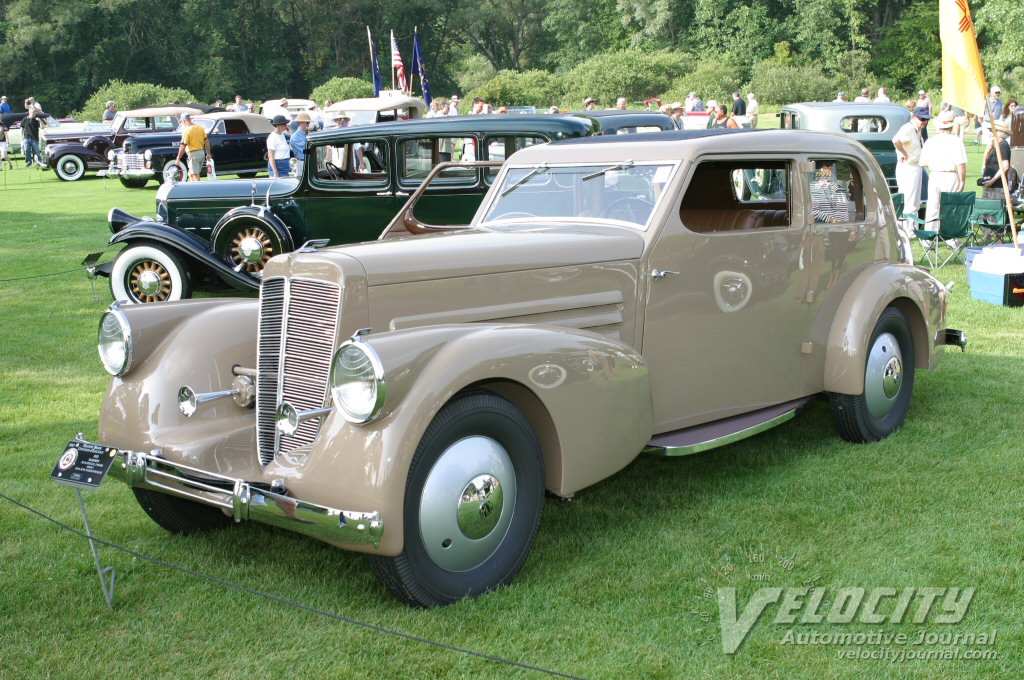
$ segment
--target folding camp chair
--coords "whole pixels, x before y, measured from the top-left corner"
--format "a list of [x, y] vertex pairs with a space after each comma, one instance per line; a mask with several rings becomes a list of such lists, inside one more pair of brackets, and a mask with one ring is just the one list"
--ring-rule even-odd
[[[940, 196], [940, 210], [938, 220], [932, 220], [930, 224], [914, 215], [903, 215], [904, 218], [919, 224], [922, 228], [915, 228], [914, 233], [921, 240], [924, 247], [924, 258], [931, 268], [940, 268], [958, 256], [964, 254], [966, 247], [974, 242], [971, 222], [976, 196], [975, 192], [942, 192]], [[939, 250], [945, 244], [952, 252], [939, 264]], [[934, 229], [934, 221], [938, 221], [938, 230]]]
[[995, 199], [976, 199], [971, 219], [976, 241], [980, 244], [998, 243], [1003, 240], [1009, 229], [1009, 219], [1004, 201]]

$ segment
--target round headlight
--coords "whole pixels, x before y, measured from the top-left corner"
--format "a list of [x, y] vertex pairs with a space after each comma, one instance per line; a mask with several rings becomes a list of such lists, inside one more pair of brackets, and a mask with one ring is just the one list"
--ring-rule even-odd
[[150, 161], [152, 157], [152, 150], [148, 149], [144, 151], [143, 156], [145, 161]]
[[382, 367], [379, 358], [373, 350], [362, 341], [352, 340], [342, 345], [335, 354], [331, 370], [331, 389], [334, 402], [346, 420], [355, 423], [365, 423], [375, 417], [383, 405], [385, 398], [385, 386]]
[[131, 367], [133, 352], [133, 340], [128, 322], [123, 313], [117, 310], [110, 310], [101, 317], [98, 335], [98, 350], [101, 361], [106, 371], [114, 376], [124, 375]]
[[112, 148], [110, 151], [109, 149], [106, 155], [108, 161], [113, 161], [115, 156], [114, 151]]

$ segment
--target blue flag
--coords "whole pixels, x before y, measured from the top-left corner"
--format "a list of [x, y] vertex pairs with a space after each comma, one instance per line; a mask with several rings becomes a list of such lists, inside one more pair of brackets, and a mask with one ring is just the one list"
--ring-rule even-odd
[[373, 42], [369, 27], [367, 25], [367, 31], [372, 63], [372, 68], [374, 92], [374, 96], [378, 97], [383, 87], [383, 83], [378, 62], [376, 50], [375, 46]]
[[418, 75], [420, 79], [424, 102], [429, 107], [432, 100], [431, 90], [422, 56], [422, 52], [418, 38], [418, 27], [414, 32], [412, 72]]

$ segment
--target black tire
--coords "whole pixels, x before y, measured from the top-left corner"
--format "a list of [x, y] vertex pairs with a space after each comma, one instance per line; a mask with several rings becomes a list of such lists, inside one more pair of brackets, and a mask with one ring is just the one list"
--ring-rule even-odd
[[903, 312], [890, 306], [880, 316], [872, 333], [864, 369], [865, 389], [861, 395], [830, 394], [831, 409], [836, 428], [842, 438], [855, 443], [877, 442], [895, 432], [903, 423], [909, 408], [914, 382], [915, 349], [909, 324]]
[[110, 275], [110, 286], [114, 299], [128, 302], [133, 304], [180, 300], [190, 297], [192, 289], [190, 272], [177, 255], [156, 244], [140, 243], [126, 248], [119, 253], [112, 264]]
[[119, 180], [124, 187], [133, 189], [144, 188], [148, 184], [149, 180], [148, 178], [122, 178]]
[[54, 163], [54, 170], [60, 180], [67, 181], [76, 181], [80, 179], [85, 175], [86, 167], [84, 160], [80, 157], [73, 154], [66, 154], [56, 159]]
[[233, 519], [223, 513], [220, 509], [151, 490], [133, 487], [132, 490], [139, 504], [150, 518], [160, 526], [171, 533], [186, 534], [226, 528], [234, 524]]
[[239, 215], [216, 229], [213, 238], [213, 249], [232, 267], [243, 273], [254, 277], [260, 273], [270, 258], [285, 251], [279, 233], [268, 223], [253, 215]]
[[[429, 425], [414, 454], [407, 481], [404, 505], [404, 551], [396, 557], [370, 557], [374, 572], [394, 595], [411, 606], [429, 607], [445, 605], [466, 597], [477, 596], [511, 582], [525, 562], [542, 519], [544, 492], [544, 467], [540, 445], [530, 422], [511, 402], [491, 392], [466, 392], [445, 405]], [[449, 491], [456, 486], [462, 493]]]
[[256, 172], [241, 172], [237, 173], [237, 177], [244, 179], [248, 179], [255, 178], [258, 173]]

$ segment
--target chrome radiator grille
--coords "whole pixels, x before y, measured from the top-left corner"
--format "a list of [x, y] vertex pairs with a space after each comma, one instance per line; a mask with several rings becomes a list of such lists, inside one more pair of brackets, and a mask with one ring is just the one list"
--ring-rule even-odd
[[313, 443], [318, 435], [321, 419], [306, 420], [293, 435], [288, 436], [278, 433], [275, 422], [276, 410], [281, 401], [287, 401], [300, 410], [323, 407], [328, 392], [329, 372], [336, 339], [342, 289], [338, 285], [317, 281], [276, 277], [262, 281], [260, 300], [257, 395], [258, 451], [262, 465], [268, 465], [277, 453], [285, 453]]

